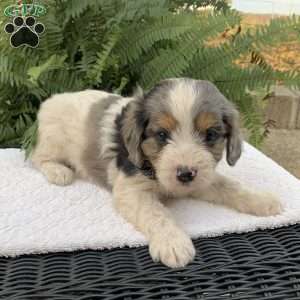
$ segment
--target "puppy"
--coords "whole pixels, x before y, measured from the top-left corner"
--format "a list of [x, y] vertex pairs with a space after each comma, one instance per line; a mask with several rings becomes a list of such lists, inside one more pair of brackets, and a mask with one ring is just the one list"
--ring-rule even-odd
[[195, 250], [191, 239], [175, 222], [164, 204], [164, 200], [187, 196], [224, 205], [241, 212], [261, 216], [275, 215], [283, 211], [280, 202], [270, 194], [254, 192], [246, 189], [239, 184], [217, 173], [215, 169], [222, 156], [225, 146], [228, 165], [233, 166], [241, 155], [241, 141], [239, 129], [239, 116], [237, 111], [212, 83], [205, 81], [181, 78], [162, 81], [144, 95], [140, 93], [130, 99], [100, 91], [89, 90], [81, 92], [55, 95], [43, 103], [38, 114], [38, 142], [31, 156], [32, 162], [45, 176], [49, 182], [60, 185], [70, 184], [75, 177], [89, 180], [112, 189], [115, 208], [123, 217], [145, 235], [149, 242], [149, 250], [154, 261], [160, 261], [169, 267], [183, 267], [193, 259]]

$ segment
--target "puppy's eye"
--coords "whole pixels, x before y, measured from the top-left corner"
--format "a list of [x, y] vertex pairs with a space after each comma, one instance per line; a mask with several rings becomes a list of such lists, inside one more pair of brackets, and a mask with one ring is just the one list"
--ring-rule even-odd
[[208, 143], [212, 143], [218, 140], [220, 137], [221, 136], [219, 132], [214, 128], [209, 128], [206, 132], [206, 140]]
[[156, 133], [156, 135], [157, 137], [160, 142], [166, 142], [166, 140], [167, 140], [169, 136], [167, 132], [165, 131], [161, 131], [163, 130], [159, 131]]

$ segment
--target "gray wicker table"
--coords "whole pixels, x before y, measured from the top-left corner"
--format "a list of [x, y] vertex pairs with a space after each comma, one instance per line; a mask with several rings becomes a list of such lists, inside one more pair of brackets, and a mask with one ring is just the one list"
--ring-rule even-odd
[[300, 224], [273, 230], [260, 231], [244, 234], [233, 234], [215, 238], [206, 238], [194, 240], [197, 250], [196, 260], [187, 267], [182, 269], [172, 270], [157, 263], [153, 263], [148, 253], [147, 247], [118, 249], [101, 251], [86, 251], [40, 255], [28, 255], [15, 258], [0, 258], [0, 299], [10, 300], [14, 299], [31, 300], [96, 300], [170, 299], [178, 300], [197, 299], [213, 300], [226, 299], [235, 299], [244, 300], [257, 299], [279, 300], [300, 299]]

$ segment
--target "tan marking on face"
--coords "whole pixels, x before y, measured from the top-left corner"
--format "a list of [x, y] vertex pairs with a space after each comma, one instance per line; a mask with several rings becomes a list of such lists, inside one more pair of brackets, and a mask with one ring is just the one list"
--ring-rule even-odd
[[209, 112], [201, 112], [197, 117], [195, 121], [195, 128], [200, 132], [204, 132], [209, 128], [215, 126], [218, 122], [217, 116], [213, 113]]
[[220, 160], [221, 160], [222, 156], [225, 146], [225, 141], [223, 139], [219, 139], [221, 140], [215, 144], [211, 147], [208, 148], [208, 152], [209, 150], [212, 154], [214, 158], [217, 162]]
[[143, 151], [143, 152], [147, 158], [148, 159], [149, 159], [151, 163], [154, 163], [157, 159], [159, 155], [161, 148], [157, 143], [153, 137], [149, 138], [142, 143], [141, 147]]
[[156, 123], [159, 127], [164, 129], [170, 132], [176, 129], [176, 128], [178, 124], [177, 120], [171, 115], [166, 113], [163, 113], [158, 116]]

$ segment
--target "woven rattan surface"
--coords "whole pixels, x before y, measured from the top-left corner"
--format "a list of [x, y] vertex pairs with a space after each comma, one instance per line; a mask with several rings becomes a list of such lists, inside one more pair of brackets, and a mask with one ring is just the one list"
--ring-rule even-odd
[[288, 227], [266, 231], [260, 231], [244, 234], [233, 234], [215, 238], [202, 238], [194, 241], [197, 249], [197, 255], [195, 261], [185, 268], [177, 270], [172, 270], [153, 262], [149, 256], [147, 247], [131, 249], [127, 248], [101, 251], [85, 251], [69, 253], [59, 253], [44, 255], [32, 255], [15, 258], [0, 258], [0, 299], [30, 299], [91, 300], [106, 299], [110, 300], [153, 299], [209, 299], [213, 300], [226, 299], [262, 299], [277, 300], [300, 299], [300, 224]]

